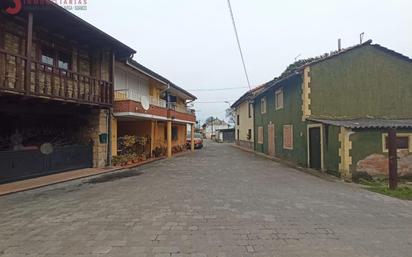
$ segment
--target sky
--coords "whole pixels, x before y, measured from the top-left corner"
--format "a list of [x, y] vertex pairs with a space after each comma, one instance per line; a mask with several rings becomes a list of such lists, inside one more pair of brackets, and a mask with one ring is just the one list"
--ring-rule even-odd
[[[197, 96], [198, 100], [194, 104], [198, 119], [202, 122], [210, 116], [225, 118], [225, 110], [239, 97], [249, 89], [244, 73], [229, 12], [227, 0], [119, 0], [115, 1], [103, 0], [87, 0], [87, 11], [72, 11], [77, 15], [136, 50], [135, 60], [162, 75]], [[316, 56], [337, 49], [337, 40], [342, 38], [342, 47], [352, 46], [359, 43], [359, 34], [365, 32], [364, 41], [371, 39], [375, 42], [412, 58], [412, 1], [408, 0], [290, 0], [286, 1], [270, 0], [231, 0], [232, 6], [252, 88], [267, 82], [280, 75], [284, 69], [298, 57], [298, 59]]]

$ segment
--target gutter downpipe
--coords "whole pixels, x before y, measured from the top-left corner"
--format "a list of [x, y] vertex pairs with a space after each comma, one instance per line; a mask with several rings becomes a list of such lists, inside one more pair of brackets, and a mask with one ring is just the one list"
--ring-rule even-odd
[[107, 111], [107, 117], [108, 135], [108, 139], [107, 146], [108, 144], [107, 157], [107, 161], [109, 168], [112, 164], [112, 137], [111, 139], [112, 131], [112, 123], [111, 125], [112, 117], [112, 112], [110, 107]]

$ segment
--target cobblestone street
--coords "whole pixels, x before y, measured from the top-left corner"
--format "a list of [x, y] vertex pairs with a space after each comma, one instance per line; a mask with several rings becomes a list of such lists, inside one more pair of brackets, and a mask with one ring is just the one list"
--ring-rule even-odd
[[71, 182], [7, 196], [0, 198], [0, 256], [111, 256], [115, 257], [170, 256], [222, 257], [257, 256], [266, 257], [325, 256], [362, 256], [403, 257], [412, 256], [412, 202], [398, 200], [363, 190], [353, 185], [318, 178], [255, 155], [237, 149], [225, 144], [207, 143], [204, 149], [147, 165], [134, 170]]

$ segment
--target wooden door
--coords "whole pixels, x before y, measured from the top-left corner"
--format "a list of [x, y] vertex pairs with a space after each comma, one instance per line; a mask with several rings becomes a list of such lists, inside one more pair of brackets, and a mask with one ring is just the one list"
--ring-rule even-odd
[[309, 128], [309, 162], [310, 168], [321, 170], [321, 138], [320, 127]]
[[274, 124], [269, 124], [268, 127], [268, 155], [273, 156], [275, 156], [275, 128]]

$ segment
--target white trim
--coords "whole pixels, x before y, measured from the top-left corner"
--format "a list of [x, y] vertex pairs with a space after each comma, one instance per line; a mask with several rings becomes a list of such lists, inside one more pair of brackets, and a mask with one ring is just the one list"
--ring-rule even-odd
[[[399, 137], [408, 137], [409, 139], [409, 147], [408, 152], [412, 152], [412, 133], [397, 133], [396, 136]], [[389, 136], [388, 135], [388, 133], [382, 133], [382, 149], [383, 153], [388, 153], [388, 149], [386, 149], [386, 142], [385, 137]], [[407, 150], [405, 149], [397, 149], [398, 152]]]
[[149, 119], [153, 120], [170, 121], [179, 123], [190, 124], [195, 124], [196, 122], [178, 119], [172, 119], [165, 117], [155, 115], [147, 114], [132, 112], [120, 112], [112, 114], [116, 117], [141, 118]]
[[267, 110], [267, 100], [265, 96], [264, 96], [259, 100], [261, 100], [260, 102], [260, 106], [261, 114], [266, 114]]
[[196, 122], [189, 121], [178, 119], [168, 119], [174, 122], [178, 122], [188, 124], [195, 124]]
[[[284, 92], [283, 88], [279, 88], [279, 89], [275, 91], [275, 110], [280, 110], [284, 108]], [[282, 99], [282, 105], [280, 106], [278, 106], [278, 95], [280, 95], [281, 93]]]
[[321, 153], [321, 170], [324, 171], [324, 157], [323, 138], [323, 124], [308, 124], [307, 127], [307, 167], [310, 168], [310, 136], [309, 132], [310, 128], [314, 128], [319, 127], [320, 129], [320, 135]]
[[134, 118], [132, 117], [140, 118], [144, 118], [156, 120], [162, 120], [167, 121], [168, 119], [169, 118], [155, 115], [147, 114], [132, 112], [118, 112], [113, 114], [115, 115], [113, 116], [120, 117], [129, 117]]

